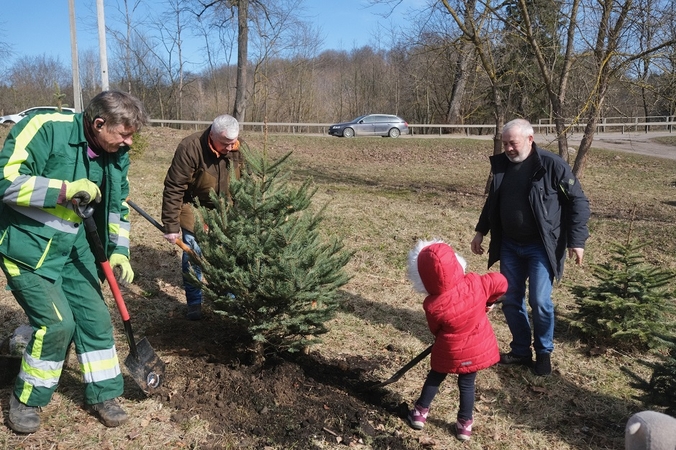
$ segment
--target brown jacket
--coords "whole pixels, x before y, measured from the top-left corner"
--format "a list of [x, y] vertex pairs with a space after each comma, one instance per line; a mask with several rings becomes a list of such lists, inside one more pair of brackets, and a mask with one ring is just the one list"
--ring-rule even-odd
[[[214, 206], [209, 197], [210, 191], [214, 190], [217, 195], [225, 194], [229, 196], [230, 170], [232, 164], [235, 175], [239, 179], [245, 160], [239, 151], [232, 151], [223, 156], [217, 156], [210, 148], [208, 139], [211, 126], [203, 131], [197, 132], [183, 139], [178, 146], [164, 181], [164, 188], [162, 206], [162, 220], [166, 233], [178, 233], [182, 228], [192, 233], [194, 229], [194, 216], [193, 207], [197, 205], [198, 200], [200, 205], [208, 208]], [[240, 146], [247, 145], [240, 139]]]

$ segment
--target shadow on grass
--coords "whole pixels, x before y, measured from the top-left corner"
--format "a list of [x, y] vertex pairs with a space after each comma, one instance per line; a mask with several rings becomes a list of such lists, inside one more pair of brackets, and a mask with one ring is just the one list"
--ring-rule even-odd
[[428, 328], [424, 312], [422, 308], [422, 295], [419, 309], [402, 308], [398, 308], [379, 302], [368, 300], [361, 296], [352, 294], [345, 291], [340, 291], [340, 295], [342, 299], [341, 310], [345, 312], [353, 315], [374, 325], [389, 325], [404, 333], [412, 335], [422, 340], [424, 344], [429, 345], [433, 340]]
[[[635, 402], [593, 392], [593, 383], [587, 383], [582, 374], [563, 374], [556, 370], [552, 376], [546, 378], [536, 377], [522, 367], [497, 366], [487, 370], [497, 371], [500, 386], [478, 386], [477, 406], [484, 402], [492, 412], [513, 421], [508, 431], [516, 439], [534, 432], [543, 435], [553, 435], [573, 448], [622, 448], [624, 425], [629, 415], [641, 409]], [[204, 320], [197, 322], [186, 321], [181, 315], [172, 316], [165, 311], [175, 307], [166, 302], [182, 303], [182, 300], [163, 293], [159, 281], [176, 285], [181, 276], [178, 265], [173, 273], [166, 267], [156, 270], [151, 267], [140, 269], [140, 283], [144, 290], [157, 289], [150, 298], [129, 295], [130, 311], [141, 310], [148, 299], [161, 302], [152, 324], [146, 324], [146, 333], [155, 350], [164, 354], [233, 368], [247, 363], [247, 357], [242, 351], [235, 332], [221, 316], [209, 311]], [[389, 366], [400, 367], [412, 358], [394, 344], [389, 353], [380, 353], [373, 357], [358, 355], [341, 355], [340, 359], [328, 358], [318, 352], [286, 355], [284, 359], [298, 366], [306, 376], [324, 385], [333, 387], [364, 403], [380, 408], [389, 414], [404, 420], [409, 406], [392, 386], [372, 388], [381, 379], [373, 379], [373, 374], [377, 369]], [[340, 291], [343, 301], [342, 310], [374, 325], [392, 326], [401, 332], [431, 341], [422, 309], [400, 308], [368, 300], [358, 295]], [[149, 248], [136, 247], [134, 251], [143, 252], [148, 261], [167, 261], [166, 254]], [[577, 338], [568, 332], [565, 321], [558, 320], [557, 325], [557, 340]], [[429, 422], [453, 434], [453, 423], [445, 419], [430, 417]], [[126, 378], [127, 396], [135, 397], [142, 396], [131, 379]], [[166, 264], [177, 263], [176, 257]], [[454, 383], [453, 376], [446, 383]]]
[[[598, 394], [555, 370], [551, 376], [544, 378], [533, 375], [524, 367], [495, 366], [489, 369], [497, 372], [501, 386], [481, 390], [477, 398], [477, 406], [486, 401], [485, 407], [490, 408], [490, 415], [500, 415], [510, 419], [512, 424], [508, 431], [514, 440], [527, 439], [526, 435], [534, 432], [543, 435], [557, 435], [559, 440], [567, 443], [573, 448], [616, 449], [623, 448], [624, 426], [629, 416], [642, 409], [637, 405], [619, 398]], [[383, 388], [369, 389], [375, 383], [365, 377], [367, 362], [359, 360], [332, 361], [314, 353], [293, 359], [309, 376], [324, 384], [333, 386], [367, 403], [385, 410], [404, 421], [409, 407], [395, 389]], [[450, 435], [454, 434], [453, 421], [431, 415], [427, 422], [446, 430]], [[454, 376], [450, 376], [445, 383], [454, 383]], [[444, 414], [440, 417], [453, 417], [453, 414]]]
[[[394, 190], [409, 194], [417, 194], [424, 193], [430, 196], [443, 196], [447, 199], [449, 194], [455, 194], [470, 195], [479, 197], [483, 197], [481, 190], [475, 186], [467, 186], [462, 184], [452, 183], [447, 179], [442, 180], [404, 180], [398, 183], [392, 181], [394, 179], [388, 179], [368, 178], [363, 176], [353, 175], [347, 175], [344, 173], [338, 172], [331, 174], [325, 171], [320, 171], [312, 169], [296, 169], [294, 172], [294, 179], [299, 180], [304, 180], [311, 176], [316, 185], [328, 187], [338, 185], [343, 185], [348, 186], [352, 189], [361, 187], [372, 188], [388, 192]], [[449, 200], [455, 199], [450, 197]]]
[[[556, 370], [551, 377], [537, 377], [524, 368], [498, 365], [490, 369], [497, 372], [502, 386], [482, 391], [476, 403], [486, 399], [492, 399], [490, 407], [494, 413], [501, 411], [503, 416], [512, 418], [516, 436], [520, 429], [534, 431], [544, 434], [555, 434], [575, 448], [623, 448], [624, 425], [630, 415], [642, 409], [638, 403], [606, 395], [598, 394], [587, 387], [582, 376], [568, 377]], [[370, 404], [384, 408], [392, 414], [405, 420], [409, 405], [403, 402], [401, 397], [386, 387], [374, 389], [368, 389], [378, 381], [364, 379], [364, 373], [357, 372], [346, 374], [340, 371], [340, 365], [316, 358], [306, 362], [298, 362], [308, 371], [316, 371], [323, 375], [322, 382], [334, 385]], [[347, 311], [354, 309], [363, 319], [375, 324], [389, 324], [403, 332], [410, 333], [413, 328], [426, 327], [424, 313], [403, 308], [396, 308], [370, 301], [358, 296], [343, 293], [347, 298]], [[579, 337], [569, 327], [566, 319], [557, 317], [556, 340], [578, 341]], [[429, 421], [453, 434], [455, 424], [446, 420], [430, 417]], [[449, 377], [445, 383], [455, 383], [453, 377]], [[581, 353], [578, 358], [587, 357]], [[378, 364], [388, 364], [384, 360]]]

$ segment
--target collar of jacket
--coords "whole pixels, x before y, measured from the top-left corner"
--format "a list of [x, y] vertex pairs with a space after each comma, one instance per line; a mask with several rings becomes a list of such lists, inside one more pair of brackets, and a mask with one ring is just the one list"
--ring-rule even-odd
[[[507, 167], [511, 162], [504, 152], [490, 156], [489, 158], [492, 168], [494, 174], [499, 173], [504, 173]], [[533, 179], [540, 178], [543, 174], [544, 168], [542, 161], [541, 154], [548, 151], [537, 147], [534, 142], [532, 145], [532, 153], [528, 157], [533, 156], [536, 160], [532, 177]]]
[[215, 150], [212, 144], [212, 140], [210, 136], [210, 134], [207, 135], [207, 140], [208, 146], [212, 153], [217, 157], [228, 157], [228, 156], [230, 152], [239, 151], [240, 146], [240, 142], [239, 139], [236, 140], [234, 145], [232, 149], [227, 152], [228, 153], [222, 154]]
[[69, 144], [73, 146], [79, 146], [83, 144], [86, 146], [88, 145], [84, 130], [83, 113], [75, 113], [73, 121], [73, 126], [69, 140]]

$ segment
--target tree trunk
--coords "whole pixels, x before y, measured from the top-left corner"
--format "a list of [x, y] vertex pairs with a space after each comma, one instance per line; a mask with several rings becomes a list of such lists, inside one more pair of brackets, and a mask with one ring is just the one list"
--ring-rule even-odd
[[237, 4], [238, 18], [238, 44], [237, 81], [235, 101], [233, 109], [233, 115], [239, 122], [244, 121], [246, 112], [247, 94], [248, 45], [248, 12], [249, 0], [239, 0]]
[[[472, 45], [469, 41], [463, 44], [456, 66], [455, 80], [453, 84], [449, 106], [446, 120], [448, 124], [463, 124], [463, 119], [461, 113], [461, 107], [467, 82], [469, 77], [468, 68], [470, 62], [472, 58]], [[460, 129], [452, 129], [452, 132], [460, 132]]]
[[582, 176], [586, 163], [586, 158], [592, 144], [596, 129], [600, 119], [601, 112], [608, 86], [608, 77], [603, 77], [600, 83], [598, 90], [597, 100], [592, 104], [592, 108], [578, 152], [573, 168], [573, 173], [579, 180]]
[[586, 158], [592, 144], [598, 119], [592, 117], [588, 122], [585, 128], [585, 132], [580, 144], [573, 168], [574, 175], [579, 179], [582, 175], [586, 162]]
[[556, 112], [555, 115], [555, 119], [554, 119], [557, 136], [559, 155], [568, 162], [570, 158], [570, 154], [568, 150], [567, 133], [566, 135], [565, 119], [561, 117], [560, 113]]
[[[493, 156], [502, 153], [502, 129], [504, 125], [504, 109], [502, 103], [502, 96], [500, 91], [494, 84], [493, 89], [495, 128], [495, 132], [493, 140]], [[492, 172], [489, 172], [484, 191], [485, 196], [489, 193], [493, 175]]]

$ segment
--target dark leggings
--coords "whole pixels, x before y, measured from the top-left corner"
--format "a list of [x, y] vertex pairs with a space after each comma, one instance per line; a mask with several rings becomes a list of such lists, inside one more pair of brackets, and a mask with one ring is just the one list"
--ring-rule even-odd
[[[465, 374], [459, 374], [457, 383], [459, 392], [459, 410], [457, 416], [458, 419], [468, 420], [473, 418], [473, 412], [475, 396], [475, 386], [476, 372]], [[416, 403], [418, 405], [425, 408], [429, 408], [447, 374], [430, 370], [425, 382], [420, 396]]]

